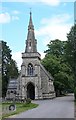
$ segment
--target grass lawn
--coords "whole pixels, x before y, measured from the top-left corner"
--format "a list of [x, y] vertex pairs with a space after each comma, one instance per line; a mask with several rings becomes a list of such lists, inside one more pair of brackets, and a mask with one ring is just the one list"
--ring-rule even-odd
[[2, 104], [0, 104], [0, 120], [1, 120], [2, 116]]
[[[8, 118], [9, 116], [17, 114], [30, 109], [36, 108], [38, 105], [39, 104], [29, 103], [30, 104], [22, 103], [16, 103], [16, 111], [13, 111], [9, 113], [4, 113], [2, 114], [2, 118]], [[3, 103], [2, 106], [3, 107], [9, 106], [11, 103]]]

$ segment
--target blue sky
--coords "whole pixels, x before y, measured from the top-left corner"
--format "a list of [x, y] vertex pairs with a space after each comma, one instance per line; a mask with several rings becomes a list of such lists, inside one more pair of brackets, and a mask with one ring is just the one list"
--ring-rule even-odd
[[70, 32], [69, 31], [71, 27], [74, 23], [74, 2], [70, 1], [64, 2], [66, 1], [60, 2], [60, 0], [41, 0], [37, 1], [31, 0], [25, 0], [22, 2], [19, 0], [11, 0], [13, 2], [9, 2], [9, 0], [6, 0], [6, 2], [3, 0], [2, 5], [0, 2], [0, 39], [6, 41], [12, 51], [13, 59], [15, 59], [18, 64], [19, 69], [22, 62], [21, 57], [21, 53], [25, 51], [25, 42], [27, 38], [28, 26], [29, 21], [29, 17], [30, 7], [32, 10], [32, 16], [35, 32], [35, 36], [37, 40], [37, 44], [38, 52], [40, 52], [42, 56], [42, 58], [44, 57], [44, 53], [43, 53], [47, 48], [47, 44], [48, 44], [50, 40], [55, 40], [56, 38], [62, 40], [67, 40], [66, 34]]

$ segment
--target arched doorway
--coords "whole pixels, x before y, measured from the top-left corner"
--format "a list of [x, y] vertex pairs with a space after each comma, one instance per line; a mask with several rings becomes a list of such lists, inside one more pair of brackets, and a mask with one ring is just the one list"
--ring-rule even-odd
[[27, 86], [27, 98], [29, 98], [33, 100], [35, 99], [35, 86], [30, 82]]

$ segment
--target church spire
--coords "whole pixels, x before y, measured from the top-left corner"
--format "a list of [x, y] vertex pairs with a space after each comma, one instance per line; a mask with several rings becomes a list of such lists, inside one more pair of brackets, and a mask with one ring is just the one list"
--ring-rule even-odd
[[30, 17], [28, 29], [34, 29], [34, 28], [32, 20], [32, 14], [30, 10]]
[[37, 52], [37, 48], [36, 43], [37, 45], [37, 40], [35, 39], [34, 28], [32, 20], [32, 14], [30, 10], [30, 16], [28, 28], [28, 31], [26, 43], [26, 48], [25, 52], [35, 52], [33, 53]]

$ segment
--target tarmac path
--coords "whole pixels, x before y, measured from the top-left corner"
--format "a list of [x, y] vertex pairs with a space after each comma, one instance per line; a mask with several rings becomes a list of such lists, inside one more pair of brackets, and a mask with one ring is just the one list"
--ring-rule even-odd
[[14, 116], [11, 117], [14, 118], [74, 118], [74, 95], [73, 94], [69, 94], [69, 95], [62, 97], [58, 97], [54, 99], [44, 100], [35, 100], [31, 102], [36, 103], [40, 105], [36, 108], [26, 111]]

